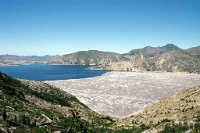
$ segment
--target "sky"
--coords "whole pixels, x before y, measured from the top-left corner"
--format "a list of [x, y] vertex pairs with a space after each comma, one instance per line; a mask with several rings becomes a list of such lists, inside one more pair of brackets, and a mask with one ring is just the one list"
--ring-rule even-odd
[[4, 54], [19, 55], [61, 55], [79, 51], [96, 50], [122, 53], [126, 53], [133, 49], [142, 48], [146, 46], [151, 46], [155, 47], [159, 46], [163, 46], [170, 43], [178, 46], [184, 49], [200, 45], [200, 0], [0, 0], [0, 55]]

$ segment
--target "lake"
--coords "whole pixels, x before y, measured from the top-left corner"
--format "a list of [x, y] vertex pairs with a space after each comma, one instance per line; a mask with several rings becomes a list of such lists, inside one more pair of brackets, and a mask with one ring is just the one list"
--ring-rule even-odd
[[0, 71], [10, 76], [17, 78], [25, 79], [30, 80], [42, 81], [51, 80], [59, 80], [76, 79], [94, 77], [99, 76], [109, 71], [104, 70], [90, 70], [86, 69], [90, 66], [82, 66], [76, 65], [78, 66], [70, 65], [55, 65], [37, 64], [32, 64], [30, 65], [9, 66], [0, 66]]

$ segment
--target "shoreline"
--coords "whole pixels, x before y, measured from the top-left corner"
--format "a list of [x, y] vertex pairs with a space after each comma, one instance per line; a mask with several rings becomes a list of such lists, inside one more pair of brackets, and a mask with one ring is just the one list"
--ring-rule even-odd
[[200, 82], [200, 74], [187, 73], [177, 72], [179, 73], [169, 72], [144, 72], [146, 71], [138, 72], [133, 72], [111, 71], [107, 72], [100, 76], [87, 78], [78, 79], [60, 80], [44, 81], [44, 82], [55, 86], [75, 96], [82, 102], [90, 108], [98, 113], [120, 118], [121, 117], [126, 116], [146, 107], [161, 100], [177, 93], [187, 88], [200, 85], [199, 80]]

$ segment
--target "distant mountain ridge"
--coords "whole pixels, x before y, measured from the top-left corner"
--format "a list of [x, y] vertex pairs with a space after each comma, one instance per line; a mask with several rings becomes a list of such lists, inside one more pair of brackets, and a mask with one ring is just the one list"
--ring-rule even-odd
[[177, 47], [177, 46], [170, 44], [167, 45], [162, 47], [154, 47], [156, 48], [150, 47], [146, 47], [142, 49], [134, 50], [126, 54], [124, 54], [124, 59], [129, 59], [125, 61], [113, 62], [108, 64], [102, 65], [95, 67], [98, 69], [121, 70], [127, 70], [141, 71], [139, 70], [146, 71], [158, 71], [179, 72], [200, 73], [200, 46], [184, 50]]
[[171, 44], [167, 44], [167, 45], [160, 47], [154, 47], [148, 46], [141, 49], [134, 49], [127, 53], [127, 55], [138, 56], [138, 55], [142, 55], [146, 58], [155, 56], [156, 54], [160, 54], [176, 50], [180, 50], [180, 48], [175, 45]]
[[44, 55], [46, 56], [22, 56], [14, 55], [10, 55], [6, 54], [8, 55], [0, 55], [0, 60], [27, 60], [42, 61], [50, 61], [57, 56]]
[[122, 61], [122, 56], [120, 54], [112, 52], [106, 52], [94, 50], [89, 50], [91, 51], [80, 51], [75, 53], [69, 54], [64, 55], [56, 57], [53, 61], [50, 62], [50, 64], [58, 64], [75, 65], [86, 65], [93, 64], [91, 65], [106, 64], [112, 62]]
[[176, 71], [185, 72], [196, 73], [200, 73], [200, 51], [199, 47], [194, 47], [196, 48], [192, 48], [185, 50], [180, 50], [168, 52], [152, 58], [144, 60], [141, 65], [145, 70], [156, 71], [161, 71], [178, 72]]
[[0, 55], [0, 65], [14, 65], [29, 64], [45, 64], [54, 59], [57, 56], [44, 55], [46, 56], [25, 56], [11, 55], [5, 54], [7, 55]]
[[179, 50], [180, 48], [172, 44], [167, 44], [166, 46], [160, 47], [154, 47], [148, 46], [144, 48], [140, 49], [134, 49], [127, 53], [123, 54], [116, 53], [112, 52], [106, 52], [94, 50], [85, 51], [81, 51], [73, 53], [60, 56], [56, 57], [55, 59], [50, 62], [50, 64], [59, 64], [76, 65], [95, 64], [95, 65], [102, 64], [106, 64], [114, 62], [127, 61], [134, 59], [142, 59], [139, 57], [145, 58], [154, 56], [154, 55], [163, 53], [175, 50]]
[[122, 70], [145, 71], [160, 71], [177, 72], [181, 72], [200, 73], [200, 46], [184, 50], [173, 44], [167, 44], [167, 45], [160, 47], [153, 47], [149, 46], [139, 49], [134, 49], [128, 52], [129, 53], [122, 54], [110, 52], [106, 52], [94, 50], [86, 51], [82, 51], [74, 53], [56, 57], [55, 59], [50, 62], [50, 64], [55, 64], [78, 65], [88, 65], [88, 64], [96, 65], [98, 66], [92, 68], [95, 69], [118, 70]]
[[159, 54], [171, 51], [177, 50], [181, 49], [175, 45], [171, 44], [167, 44], [167, 45], [160, 47], [161, 46], [155, 47], [148, 46], [141, 49], [134, 49], [129, 52], [128, 51], [128, 55], [134, 55], [141, 54], [149, 56], [152, 55], [152, 56], [156, 54]]
[[142, 48], [138, 49], [134, 49], [126, 53], [122, 54], [117, 53], [113, 52], [107, 52], [95, 50], [81, 51], [73, 53], [60, 56], [46, 56], [42, 57], [34, 56], [20, 56], [4, 55], [0, 55], [0, 65], [7, 65], [30, 64], [34, 64], [41, 63], [50, 64], [73, 65], [95, 65], [97, 66], [92, 68], [95, 69], [117, 70], [150, 71], [158, 71], [179, 72], [200, 73], [200, 46], [195, 47], [184, 50], [173, 44], [168, 44], [164, 46], [153, 47], [149, 46]]

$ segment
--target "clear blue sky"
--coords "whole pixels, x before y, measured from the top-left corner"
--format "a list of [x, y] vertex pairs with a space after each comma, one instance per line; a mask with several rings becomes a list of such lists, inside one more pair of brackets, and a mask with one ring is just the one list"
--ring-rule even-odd
[[0, 54], [31, 55], [54, 55], [58, 54], [60, 55], [85, 50], [93, 50], [109, 51], [121, 53], [127, 52], [133, 49], [144, 47], [148, 45], [153, 46], [162, 46], [171, 43], [176, 45], [184, 49], [200, 45], [200, 0], [0, 0]]

